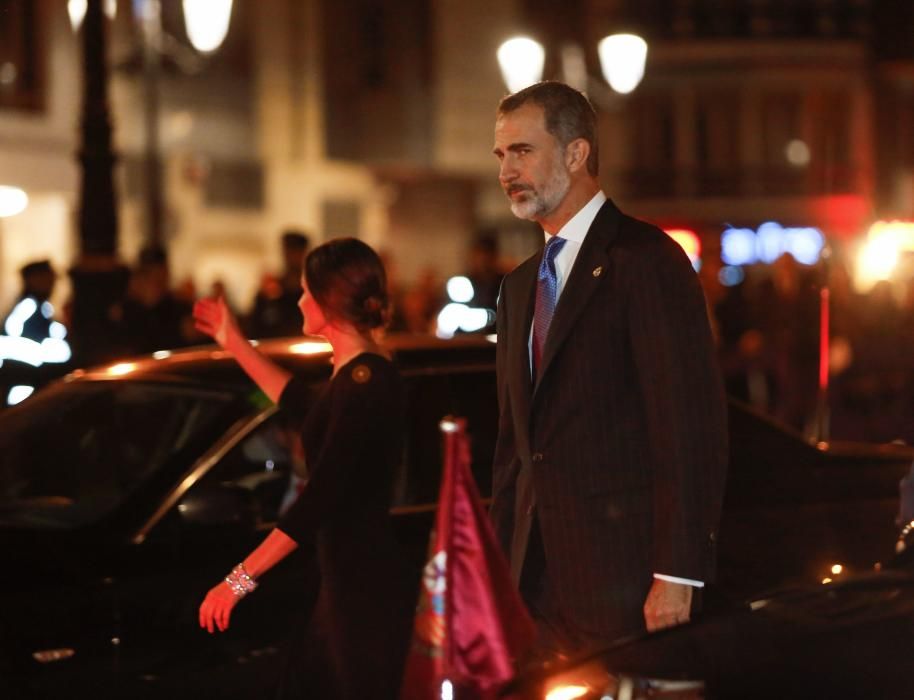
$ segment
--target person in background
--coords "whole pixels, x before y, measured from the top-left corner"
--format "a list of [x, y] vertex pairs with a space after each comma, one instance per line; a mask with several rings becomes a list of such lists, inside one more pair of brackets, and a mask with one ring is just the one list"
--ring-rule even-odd
[[710, 323], [727, 394], [765, 411], [769, 410], [769, 392], [771, 377], [764, 354], [764, 339], [759, 331], [752, 327], [751, 308], [745, 296], [745, 285], [725, 286], [719, 276], [723, 265], [718, 251], [712, 251], [704, 257], [698, 274], [706, 299]]
[[470, 307], [486, 309], [489, 313], [490, 322], [477, 332], [487, 334], [495, 332], [495, 312], [500, 286], [504, 276], [499, 263], [496, 231], [482, 231], [473, 241], [469, 251], [467, 277], [471, 282], [474, 294], [469, 303]]
[[497, 240], [494, 231], [482, 233], [475, 238], [469, 251], [467, 276], [473, 285], [474, 297], [469, 303], [471, 306], [495, 310], [497, 304], [498, 294], [504, 275], [499, 265]]
[[234, 605], [257, 587], [257, 580], [282, 559], [300, 547], [316, 547], [322, 583], [315, 612], [309, 627], [302, 659], [288, 663], [281, 690], [283, 697], [358, 698], [395, 698], [408, 645], [418, 580], [414, 581], [393, 536], [389, 512], [395, 469], [402, 457], [405, 415], [404, 390], [401, 378], [377, 337], [387, 320], [389, 303], [384, 268], [375, 251], [355, 238], [335, 239], [314, 249], [305, 260], [299, 303], [305, 335], [326, 337], [333, 351], [333, 376], [310, 407], [308, 385], [269, 360], [247, 341], [222, 300], [198, 300], [194, 311], [197, 327], [229, 351], [269, 398], [291, 415], [307, 415], [300, 429], [309, 476], [298, 497], [264, 541], [207, 594], [199, 609], [199, 624], [210, 632], [228, 629]]
[[247, 321], [248, 331], [251, 336], [256, 338], [277, 337], [295, 335], [300, 332], [302, 321], [298, 303], [303, 262], [308, 251], [310, 243], [309, 237], [305, 233], [295, 230], [286, 230], [281, 238], [283, 269], [278, 279], [271, 276], [265, 277], [256, 295]]
[[541, 82], [503, 99], [497, 111], [494, 152], [499, 162], [499, 180], [516, 217], [537, 222], [543, 229], [546, 246], [506, 276], [500, 294], [497, 315], [497, 376], [500, 419], [494, 459], [492, 518], [517, 582], [539, 628], [539, 654], [548, 657], [576, 652], [690, 620], [699, 590], [714, 577], [716, 533], [720, 517], [727, 456], [726, 406], [703, 294], [689, 259], [677, 243], [657, 227], [622, 214], [600, 189], [595, 112], [585, 96], [563, 83]]
[[814, 421], [818, 382], [819, 338], [819, 290], [814, 271], [801, 266], [791, 254], [784, 253], [771, 265], [770, 274], [757, 288], [752, 317], [761, 342], [760, 354], [768, 368], [770, 410], [773, 416], [797, 430], [809, 435]]
[[20, 269], [22, 291], [14, 307], [6, 317], [1, 331], [5, 334], [27, 338], [39, 343], [50, 336], [51, 325], [54, 321], [54, 311], [50, 304], [50, 300], [58, 276], [48, 259], [29, 262]]
[[430, 265], [421, 270], [413, 283], [400, 295], [391, 330], [399, 332], [425, 334], [434, 332], [436, 317], [437, 312], [442, 308], [445, 302], [443, 287], [436, 270]]
[[157, 247], [147, 247], [140, 251], [137, 265], [132, 274], [123, 308], [122, 322], [127, 345], [132, 353], [147, 353], [186, 346], [196, 341], [191, 316], [191, 304], [181, 298], [171, 290], [167, 252]]

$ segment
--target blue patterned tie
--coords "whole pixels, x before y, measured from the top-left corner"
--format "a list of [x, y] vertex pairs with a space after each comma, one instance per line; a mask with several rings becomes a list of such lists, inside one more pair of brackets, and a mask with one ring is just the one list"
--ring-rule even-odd
[[533, 335], [533, 360], [534, 378], [538, 378], [543, 351], [554, 312], [557, 298], [557, 281], [555, 265], [555, 258], [564, 245], [566, 240], [553, 235], [546, 244], [538, 273], [535, 305]]

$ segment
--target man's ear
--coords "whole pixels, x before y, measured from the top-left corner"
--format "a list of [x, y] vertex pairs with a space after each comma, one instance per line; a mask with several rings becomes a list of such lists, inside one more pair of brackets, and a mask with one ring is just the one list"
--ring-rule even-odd
[[565, 164], [567, 169], [571, 172], [575, 172], [585, 167], [590, 153], [590, 145], [584, 138], [578, 138], [570, 142], [565, 149]]

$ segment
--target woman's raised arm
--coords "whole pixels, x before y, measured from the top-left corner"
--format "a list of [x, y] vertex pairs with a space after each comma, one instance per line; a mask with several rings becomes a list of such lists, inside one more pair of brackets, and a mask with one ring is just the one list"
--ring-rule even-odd
[[241, 367], [273, 402], [278, 402], [279, 398], [292, 375], [259, 352], [242, 334], [236, 320], [225, 303], [224, 298], [214, 299], [208, 298], [197, 300], [193, 310], [195, 326], [198, 330], [211, 337], [223, 348], [232, 353]]

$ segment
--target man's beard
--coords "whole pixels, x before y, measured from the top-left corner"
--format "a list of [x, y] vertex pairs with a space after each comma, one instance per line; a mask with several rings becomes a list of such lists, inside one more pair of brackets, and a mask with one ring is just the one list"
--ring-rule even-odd
[[560, 204], [567, 194], [570, 188], [570, 178], [566, 169], [560, 164], [553, 169], [550, 177], [539, 192], [531, 188], [526, 189], [526, 198], [520, 201], [511, 200], [511, 211], [518, 218], [529, 220], [537, 220], [550, 213]]

